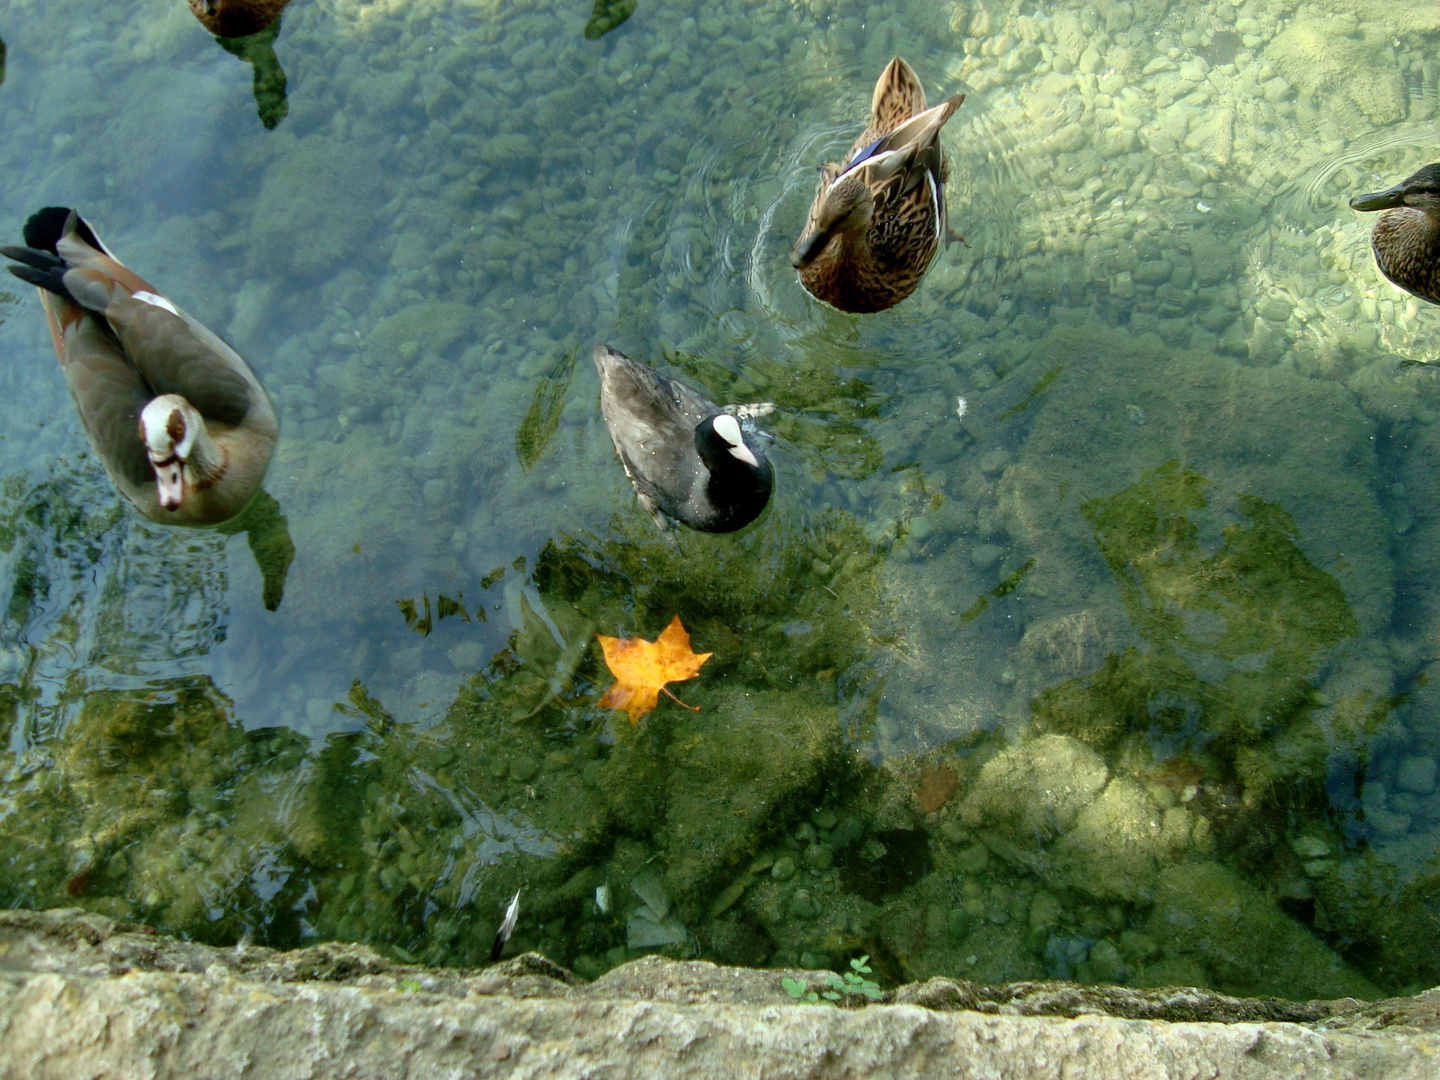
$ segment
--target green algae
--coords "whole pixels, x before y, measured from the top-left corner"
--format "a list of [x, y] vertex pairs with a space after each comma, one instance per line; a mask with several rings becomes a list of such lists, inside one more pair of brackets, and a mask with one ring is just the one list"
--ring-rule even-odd
[[[1129, 621], [1146, 645], [1107, 658], [1099, 672], [1045, 691], [1033, 705], [1038, 729], [1073, 733], [1104, 747], [1133, 732], [1184, 735], [1233, 763], [1253, 797], [1267, 799], [1324, 785], [1332, 738], [1359, 744], [1371, 733], [1364, 724], [1327, 733], [1316, 724], [1312, 679], [1335, 645], [1357, 633], [1357, 623], [1337, 579], [1313, 566], [1298, 547], [1294, 519], [1274, 505], [1242, 493], [1236, 503], [1242, 523], [1222, 527], [1220, 547], [1209, 553], [1201, 548], [1196, 520], [1209, 508], [1209, 480], [1172, 462], [1159, 468], [1122, 493], [1081, 507], [1101, 552], [1115, 576]], [[1193, 657], [1210, 656], [1228, 663], [1222, 678], [1202, 678]], [[1271, 756], [1282, 743], [1284, 761]]]

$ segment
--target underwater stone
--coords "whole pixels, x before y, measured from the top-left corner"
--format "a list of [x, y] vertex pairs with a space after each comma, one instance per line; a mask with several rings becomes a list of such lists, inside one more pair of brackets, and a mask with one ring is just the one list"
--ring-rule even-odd
[[1102, 758], [1085, 744], [1069, 736], [1047, 735], [1004, 751], [986, 763], [960, 810], [961, 820], [972, 828], [981, 826], [1009, 840], [1029, 846], [1071, 829], [1082, 809], [1091, 803], [1104, 789], [1110, 773]]
[[829, 869], [833, 862], [833, 853], [828, 846], [818, 843], [812, 843], [806, 849], [803, 856], [804, 862], [809, 869], [816, 871], [823, 871]]
[[1331, 845], [1324, 840], [1310, 835], [1302, 835], [1291, 838], [1290, 846], [1297, 856], [1304, 860], [1308, 860], [1322, 858], [1332, 853]]
[[1437, 765], [1434, 758], [1418, 756], [1412, 756], [1404, 759], [1397, 770], [1396, 777], [1396, 785], [1403, 790], [1419, 795], [1428, 795], [1434, 792], [1437, 784]]
[[1134, 962], [1144, 962], [1160, 954], [1160, 946], [1149, 936], [1133, 930], [1125, 930], [1119, 936], [1119, 946], [1124, 955]]
[[808, 919], [814, 918], [818, 913], [818, 908], [810, 892], [805, 889], [797, 889], [792, 895], [789, 907], [790, 914], [795, 918]]
[[1381, 995], [1374, 986], [1296, 922], [1278, 910], [1270, 900], [1228, 868], [1212, 862], [1178, 864], [1162, 871], [1147, 934], [1167, 943], [1167, 959], [1187, 958], [1204, 964], [1228, 986], [1250, 995], [1272, 994], [1291, 998], [1352, 996], [1373, 1001]]
[[1091, 947], [1087, 960], [1090, 975], [1098, 982], [1112, 984], [1124, 983], [1128, 978], [1130, 973], [1127, 964], [1119, 949], [1109, 939], [1102, 939]]
[[1005, 549], [993, 544], [980, 544], [973, 548], [970, 556], [972, 564], [979, 570], [989, 570], [1004, 554]]
[[1047, 933], [1059, 925], [1063, 910], [1060, 901], [1049, 891], [1040, 891], [1035, 895], [1030, 904], [1027, 921], [1032, 933]]
[[777, 859], [771, 868], [771, 875], [774, 880], [783, 882], [793, 878], [797, 868], [795, 860], [787, 855]]
[[1371, 809], [1367, 809], [1365, 813], [1365, 820], [1379, 835], [1389, 838], [1394, 838], [1404, 835], [1409, 829], [1411, 820], [1410, 815], [1379, 807]]
[[967, 874], [973, 875], [982, 871], [988, 863], [989, 857], [989, 850], [981, 843], [976, 843], [962, 851], [956, 856], [956, 865], [958, 869]]
[[1134, 281], [1147, 285], [1158, 285], [1170, 280], [1174, 269], [1169, 262], [1163, 259], [1154, 259], [1140, 262], [1135, 268], [1132, 275]]
[[[1171, 853], [1168, 846], [1176, 840], [1165, 833], [1158, 808], [1135, 780], [1116, 776], [1097, 799], [1078, 813], [1074, 827], [1054, 847], [1055, 865], [1040, 870], [1058, 883], [1067, 884], [1102, 899], [1146, 900], [1150, 897], [1158, 864]], [[1167, 813], [1187, 816], [1187, 811], [1177, 807]], [[1187, 838], [1180, 838], [1177, 846], [1182, 846]]]

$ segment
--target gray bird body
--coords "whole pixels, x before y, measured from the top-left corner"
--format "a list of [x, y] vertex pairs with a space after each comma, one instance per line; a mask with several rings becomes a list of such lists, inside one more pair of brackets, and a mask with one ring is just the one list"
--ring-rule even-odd
[[[244, 509], [261, 485], [279, 431], [271, 400], [244, 360], [207, 328], [159, 294], [154, 287], [119, 262], [75, 212], [53, 207], [34, 216], [26, 228], [27, 248], [3, 248], [3, 254], [23, 264], [11, 271], [38, 286], [57, 356], [87, 439], [118, 490], [148, 519], [167, 524], [204, 526], [228, 521]], [[140, 433], [140, 415], [149, 403], [166, 394], [185, 399], [203, 421], [195, 436], [195, 454], [185, 499], [173, 510], [161, 506], [157, 494], [157, 473]], [[61, 213], [68, 214], [62, 229], [55, 226]], [[51, 227], [47, 235], [43, 220], [48, 214]]]
[[705, 532], [728, 532], [745, 526], [763, 510], [773, 489], [773, 469], [751, 436], [755, 431], [746, 420], [735, 422], [744, 445], [736, 448], [713, 430], [717, 418], [734, 416], [686, 384], [670, 379], [604, 345], [596, 345], [593, 358], [601, 381], [601, 409], [615, 449], [642, 505], [650, 512], [667, 538], [674, 538], [668, 519]]

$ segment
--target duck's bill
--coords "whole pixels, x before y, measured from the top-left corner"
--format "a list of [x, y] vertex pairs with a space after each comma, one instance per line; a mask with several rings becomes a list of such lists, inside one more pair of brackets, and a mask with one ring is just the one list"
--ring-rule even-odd
[[743, 443], [739, 445], [729, 447], [729, 453], [737, 459], [753, 468], [759, 469], [760, 465], [759, 461], [754, 453]]
[[169, 510], [177, 510], [184, 501], [184, 479], [182, 466], [177, 462], [171, 462], [163, 465], [155, 465], [157, 488], [157, 500], [161, 508]]
[[1381, 192], [1363, 195], [1352, 198], [1349, 203], [1351, 208], [1358, 211], [1376, 211], [1404, 206], [1405, 188], [1403, 184]]
[[791, 254], [792, 265], [796, 268], [802, 268], [815, 260], [825, 248], [830, 238], [829, 233], [817, 232], [800, 238]]

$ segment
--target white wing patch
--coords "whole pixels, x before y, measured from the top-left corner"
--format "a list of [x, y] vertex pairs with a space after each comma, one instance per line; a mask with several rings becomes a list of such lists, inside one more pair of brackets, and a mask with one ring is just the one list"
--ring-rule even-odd
[[946, 238], [944, 232], [943, 220], [944, 208], [941, 201], [941, 193], [933, 173], [927, 168], [926, 176], [935, 210], [935, 230], [938, 243], [944, 245]]
[[831, 189], [847, 176], [872, 167], [896, 156], [901, 151], [897, 150], [886, 151], [864, 158], [847, 168], [835, 179], [827, 190]]
[[174, 315], [179, 316], [178, 310], [166, 298], [147, 291], [138, 291], [131, 294], [132, 298], [167, 311]]

